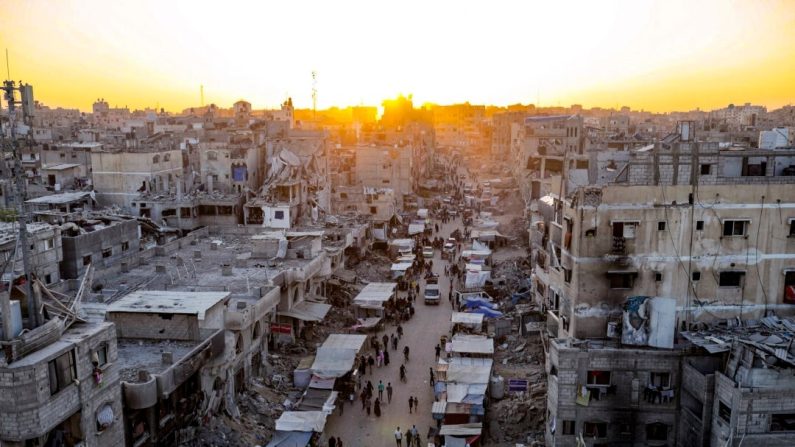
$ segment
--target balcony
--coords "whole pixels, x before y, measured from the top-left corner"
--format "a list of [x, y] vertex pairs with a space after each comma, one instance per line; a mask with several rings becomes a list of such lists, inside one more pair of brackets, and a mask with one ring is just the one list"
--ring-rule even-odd
[[614, 255], [623, 256], [627, 254], [627, 242], [625, 237], [619, 236], [613, 236], [610, 254]]

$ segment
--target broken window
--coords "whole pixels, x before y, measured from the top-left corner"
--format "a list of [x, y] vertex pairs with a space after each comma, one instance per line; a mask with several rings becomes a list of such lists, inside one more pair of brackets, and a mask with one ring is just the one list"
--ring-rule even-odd
[[176, 209], [166, 209], [161, 212], [162, 217], [167, 217], [176, 216]]
[[701, 276], [701, 272], [697, 271], [693, 271], [695, 272], [692, 272], [692, 281], [696, 282], [699, 281], [700, 281]]
[[711, 171], [711, 165], [709, 164], [701, 164], [700, 167], [700, 174], [703, 175], [709, 175]]
[[51, 396], [73, 383], [76, 378], [74, 351], [69, 351], [48, 362], [48, 369]]
[[634, 272], [609, 272], [608, 275], [609, 280], [611, 289], [629, 289], [633, 288], [635, 275]]
[[791, 237], [795, 237], [795, 219], [790, 219], [789, 234], [787, 234]]
[[795, 413], [789, 413], [785, 414], [771, 414], [771, 422], [770, 431], [795, 431]]
[[45, 250], [49, 250], [54, 248], [54, 239], [52, 238], [48, 238], [50, 239], [46, 239], [44, 244], [45, 248]]
[[696, 230], [699, 231], [703, 231], [704, 227], [704, 221], [702, 220], [698, 220], [696, 223]]
[[655, 281], [658, 282], [662, 282], [663, 276], [661, 272], [655, 272]]
[[45, 282], [45, 284], [51, 284], [52, 282], [52, 275], [50, 274], [46, 274], [44, 278]]
[[87, 255], [83, 257], [83, 266], [88, 265], [90, 264], [92, 260], [92, 256], [91, 255]]
[[123, 252], [129, 250], [129, 242], [127, 241], [123, 241], [121, 244], [121, 251]]
[[723, 237], [732, 236], [745, 236], [747, 233], [748, 220], [725, 220], [723, 223]]
[[160, 159], [159, 155], [154, 155], [152, 161], [155, 164], [159, 163]]
[[112, 256], [112, 246], [111, 248], [107, 248], [102, 250], [102, 257], [104, 258], [108, 258]]
[[377, 207], [375, 206], [371, 206], [370, 209], [370, 213], [374, 215], [377, 214]]
[[728, 423], [730, 423], [731, 418], [731, 414], [732, 412], [730, 407], [722, 402], [723, 401], [719, 401], [719, 409], [718, 414], [720, 418], [724, 421]]
[[587, 371], [587, 375], [586, 384], [591, 385], [608, 386], [610, 385], [611, 371], [591, 370]]
[[562, 421], [562, 435], [573, 435], [575, 432], [575, 427], [576, 421], [572, 420], [566, 420]]
[[567, 283], [571, 283], [572, 277], [572, 269], [568, 269], [564, 267], [563, 266], [564, 281]]
[[745, 273], [741, 271], [724, 271], [719, 273], [719, 287], [729, 287], [734, 288], [741, 287]]
[[649, 441], [666, 441], [668, 437], [668, 425], [661, 423], [646, 424], [646, 439]]
[[183, 218], [190, 218], [191, 216], [191, 208], [186, 207], [182, 207], [181, 209], [180, 207], [180, 217]]
[[94, 358], [91, 360], [97, 362], [97, 366], [102, 367], [108, 363], [108, 352], [107, 345], [103, 344], [96, 349], [94, 353]]
[[607, 423], [603, 422], [585, 422], [584, 425], [583, 435], [587, 437], [594, 438], [603, 438], [607, 436]]
[[219, 216], [220, 215], [232, 215], [233, 213], [233, 207], [231, 206], [218, 206], [217, 208]]
[[212, 161], [217, 160], [217, 153], [214, 151], [208, 151], [207, 154], [207, 160], [208, 160]]
[[282, 210], [278, 210], [274, 211], [274, 219], [281, 220], [285, 219], [284, 218], [284, 211]]
[[613, 236], [618, 238], [631, 239], [635, 239], [636, 227], [639, 222], [613, 222]]
[[665, 231], [666, 227], [666, 222], [664, 221], [658, 221], [658, 231]]

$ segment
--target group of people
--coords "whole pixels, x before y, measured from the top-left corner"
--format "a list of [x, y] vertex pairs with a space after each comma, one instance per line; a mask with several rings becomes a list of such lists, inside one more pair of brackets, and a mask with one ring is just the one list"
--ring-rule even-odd
[[[439, 236], [439, 224], [432, 228], [437, 237], [433, 239], [426, 237], [418, 238], [414, 263], [407, 275], [402, 278], [399, 289], [406, 291], [405, 297], [397, 298], [387, 309], [394, 317], [395, 330], [391, 334], [385, 333], [380, 336], [374, 336], [369, 339], [371, 352], [359, 358], [356, 386], [349, 396], [351, 403], [358, 397], [362, 405], [362, 410], [368, 417], [373, 415], [377, 418], [381, 417], [385, 405], [390, 405], [396, 391], [391, 381], [378, 380], [377, 385], [370, 380], [365, 380], [365, 375], [373, 375], [374, 368], [386, 368], [393, 362], [398, 363], [394, 358], [390, 359], [390, 352], [398, 352], [403, 333], [402, 323], [415, 314], [413, 304], [420, 293], [419, 279], [427, 272], [432, 275], [433, 261], [423, 259], [421, 246], [432, 244], [436, 246], [443, 245], [445, 240]], [[394, 438], [398, 447], [403, 447], [404, 439], [406, 447], [419, 447], [421, 443], [420, 434], [413, 424], [412, 427], [404, 432], [399, 426], [394, 432]], [[407, 381], [410, 348], [406, 343], [403, 347], [403, 360], [398, 368], [398, 379], [402, 382]], [[460, 272], [456, 264], [452, 261], [450, 266], [445, 266], [445, 275], [453, 281]], [[419, 400], [417, 396], [408, 395], [409, 414], [419, 412]], [[329, 440], [329, 447], [341, 447], [341, 439], [332, 437]], [[444, 348], [438, 344], [434, 348], [435, 355], [437, 362]], [[429, 371], [431, 388], [436, 381], [433, 367]], [[445, 215], [440, 222], [445, 223], [450, 219]], [[454, 185], [460, 186], [457, 177]], [[448, 298], [453, 303], [452, 292]], [[459, 244], [456, 248], [461, 249]]]

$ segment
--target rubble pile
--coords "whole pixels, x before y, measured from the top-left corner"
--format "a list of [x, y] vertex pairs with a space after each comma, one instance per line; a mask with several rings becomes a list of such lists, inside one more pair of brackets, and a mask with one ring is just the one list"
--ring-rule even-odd
[[390, 277], [391, 273], [390, 268], [391, 262], [385, 255], [375, 252], [369, 252], [365, 258], [353, 267], [357, 277], [360, 280], [367, 282], [378, 282]]
[[496, 295], [492, 296], [496, 299], [510, 298], [513, 293], [520, 292], [529, 285], [527, 282], [531, 275], [531, 265], [528, 257], [516, 257], [495, 263], [492, 273], [492, 277], [495, 278], [493, 290]]
[[494, 374], [506, 378], [506, 384], [509, 379], [526, 379], [528, 384], [528, 391], [517, 393], [507, 393], [504, 399], [492, 402], [489, 425], [492, 438], [496, 442], [523, 440], [529, 445], [543, 445], [544, 429], [544, 420], [546, 412], [546, 403], [547, 381], [544, 369], [544, 352], [540, 340], [534, 336], [527, 338], [509, 334], [499, 340], [494, 355]]

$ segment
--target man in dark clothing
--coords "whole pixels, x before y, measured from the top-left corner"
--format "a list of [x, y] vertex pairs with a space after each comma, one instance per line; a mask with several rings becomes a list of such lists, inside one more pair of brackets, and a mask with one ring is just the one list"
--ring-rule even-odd
[[414, 401], [412, 396], [410, 396], [409, 399], [409, 411], [410, 415], [412, 413], [413, 405]]
[[435, 347], [435, 357], [437, 361], [439, 360], [441, 348], [439, 344], [438, 343]]
[[386, 389], [387, 391], [388, 404], [389, 403], [391, 403], [391, 400], [393, 392], [393, 388], [391, 384], [391, 382], [389, 382]]
[[429, 374], [430, 372], [430, 383], [433, 388], [435, 384], [435, 378], [433, 370], [433, 368], [428, 368], [430, 369]]
[[333, 437], [330, 437], [328, 442], [328, 446], [331, 447], [335, 447], [337, 446], [336, 441], [337, 440]]

